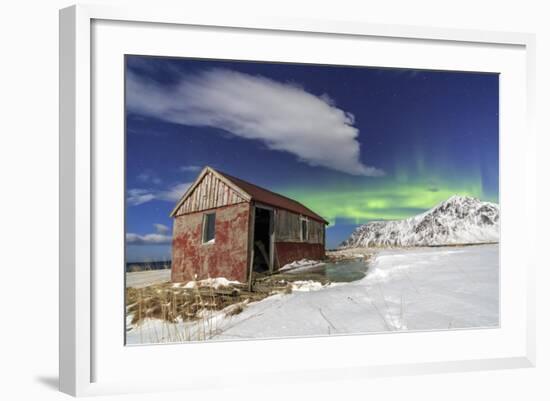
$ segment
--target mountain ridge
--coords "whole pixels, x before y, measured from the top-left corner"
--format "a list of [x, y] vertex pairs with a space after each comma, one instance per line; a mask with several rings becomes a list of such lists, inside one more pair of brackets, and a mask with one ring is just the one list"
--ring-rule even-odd
[[431, 209], [418, 215], [402, 220], [375, 221], [364, 224], [356, 228], [349, 238], [342, 242], [338, 248], [369, 247], [395, 247], [438, 246], [499, 242], [500, 222], [500, 208], [498, 204], [490, 202], [485, 202], [469, 196], [454, 195], [445, 201], [441, 202]]

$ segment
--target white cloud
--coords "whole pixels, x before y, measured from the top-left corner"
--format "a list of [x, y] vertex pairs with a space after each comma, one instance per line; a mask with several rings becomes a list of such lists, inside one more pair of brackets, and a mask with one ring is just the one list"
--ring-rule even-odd
[[154, 172], [150, 170], [147, 170], [143, 172], [139, 174], [138, 173], [137, 179], [142, 182], [148, 183], [152, 183], [158, 185], [160, 185], [162, 182], [161, 178], [157, 176]]
[[154, 245], [167, 244], [171, 243], [172, 237], [168, 235], [169, 229], [166, 225], [160, 224], [154, 224], [156, 232], [142, 235], [133, 233], [126, 233], [126, 243], [134, 245]]
[[171, 236], [167, 235], [160, 234], [154, 233], [142, 235], [137, 234], [133, 233], [126, 233], [126, 241], [128, 244], [139, 245], [167, 244], [171, 243]]
[[150, 201], [155, 199], [155, 195], [149, 191], [144, 189], [129, 189], [127, 192], [127, 202], [131, 205], [136, 206]]
[[185, 166], [181, 166], [180, 168], [180, 171], [185, 172], [197, 172], [201, 170], [202, 169], [201, 166], [193, 165], [189, 165]]
[[136, 206], [155, 200], [161, 200], [171, 202], [177, 202], [182, 197], [185, 192], [192, 184], [191, 182], [177, 184], [165, 189], [142, 189], [136, 188], [127, 190], [127, 201], [129, 205]]
[[243, 138], [262, 141], [268, 148], [293, 154], [300, 160], [312, 166], [320, 166], [355, 175], [377, 176], [384, 174], [381, 170], [363, 164], [360, 160], [360, 147], [357, 138], [360, 131], [354, 126], [354, 116], [336, 107], [334, 101], [327, 95], [316, 96], [295, 85], [279, 82], [260, 76], [255, 76], [227, 70], [214, 69], [198, 75], [181, 77], [180, 83], [170, 88], [149, 80], [145, 80], [130, 72], [127, 76], [127, 104], [130, 111], [155, 117], [170, 122], [192, 126], [216, 127]]
[[156, 223], [154, 226], [156, 230], [157, 233], [162, 234], [168, 234], [170, 230], [170, 228], [164, 224]]
[[165, 190], [156, 193], [156, 199], [174, 202], [178, 201], [182, 197], [185, 192], [192, 184], [192, 181], [187, 183], [183, 183], [177, 184]]

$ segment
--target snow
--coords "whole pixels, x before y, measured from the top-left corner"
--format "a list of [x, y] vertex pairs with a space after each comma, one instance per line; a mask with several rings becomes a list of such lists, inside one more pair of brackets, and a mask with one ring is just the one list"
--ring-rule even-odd
[[223, 277], [218, 277], [216, 278], [209, 278], [197, 281], [191, 281], [184, 285], [183, 288], [187, 288], [189, 289], [201, 287], [211, 287], [217, 289], [223, 287], [228, 287], [235, 284], [241, 284], [237, 281], [232, 281], [227, 279]]
[[[126, 273], [126, 287], [141, 288], [156, 284], [159, 284], [169, 282], [171, 278], [171, 269], [163, 269], [161, 270], [153, 270], [137, 272]], [[209, 279], [191, 281], [183, 285], [180, 283], [175, 283], [171, 285], [174, 287], [190, 288], [205, 287], [211, 287], [217, 289], [221, 287], [227, 287], [236, 284], [241, 284], [237, 281], [232, 281], [222, 277], [216, 278], [207, 278]]]
[[170, 281], [171, 277], [171, 269], [161, 269], [159, 270], [151, 270], [136, 272], [132, 272], [126, 273], [126, 288], [132, 287], [135, 288], [141, 288], [156, 284], [162, 283]]
[[300, 280], [292, 282], [292, 291], [306, 292], [319, 290], [331, 285], [332, 284], [327, 284], [323, 285], [323, 284], [317, 281], [309, 280]]
[[295, 290], [289, 294], [278, 294], [249, 305], [239, 314], [229, 316], [226, 311], [214, 312], [204, 321], [173, 324], [157, 321], [148, 321], [141, 326], [128, 332], [127, 343], [183, 341], [180, 338], [199, 340], [208, 339], [223, 340], [383, 332], [467, 328], [496, 327], [499, 323], [499, 244], [470, 246], [429, 248], [387, 249], [378, 253], [363, 279], [348, 283], [341, 283], [324, 286], [310, 283], [302, 284], [308, 291]]
[[403, 220], [370, 222], [357, 228], [346, 241], [342, 242], [342, 247], [347, 248], [357, 247], [420, 246], [485, 243], [498, 242], [500, 229], [499, 208], [497, 204], [481, 201], [475, 198], [460, 196], [454, 196], [425, 213]]
[[301, 259], [301, 260], [290, 263], [285, 265], [279, 269], [279, 272], [286, 272], [290, 273], [297, 272], [302, 272], [310, 269], [319, 267], [325, 264], [319, 261], [305, 259]]
[[328, 257], [332, 260], [336, 261], [340, 260], [361, 259], [369, 258], [377, 251], [373, 248], [357, 247], [347, 247], [333, 250], [328, 250], [326, 253]]

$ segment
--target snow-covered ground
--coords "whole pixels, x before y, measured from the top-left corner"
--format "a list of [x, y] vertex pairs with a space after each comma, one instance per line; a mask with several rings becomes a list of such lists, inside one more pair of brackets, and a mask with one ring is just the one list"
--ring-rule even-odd
[[171, 281], [171, 269], [161, 269], [159, 270], [149, 270], [145, 271], [135, 272], [126, 273], [126, 287], [142, 288], [151, 285]]
[[[198, 328], [196, 323], [169, 324], [159, 321], [150, 321], [129, 331], [127, 343], [179, 341], [183, 338], [220, 340], [228, 339], [266, 338], [411, 330], [429, 330], [499, 326], [499, 249], [497, 244], [462, 247], [392, 249], [379, 251], [363, 279], [348, 283], [335, 283], [327, 286], [309, 285], [308, 291], [294, 291], [289, 294], [279, 294], [246, 306], [240, 314], [232, 315], [221, 312], [212, 313]], [[188, 334], [182, 337], [181, 332]]]

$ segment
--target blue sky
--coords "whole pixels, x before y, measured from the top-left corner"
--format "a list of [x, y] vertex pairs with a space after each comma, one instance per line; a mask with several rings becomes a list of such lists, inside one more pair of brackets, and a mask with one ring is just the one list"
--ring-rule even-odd
[[481, 199], [498, 202], [498, 75], [492, 74], [353, 67], [126, 56], [126, 189], [127, 197], [126, 220], [127, 260], [170, 260], [171, 210], [203, 166], [208, 165], [300, 201], [331, 222], [327, 230], [327, 247], [335, 247], [358, 225], [372, 220], [405, 218], [426, 210], [454, 194], [472, 195]]

